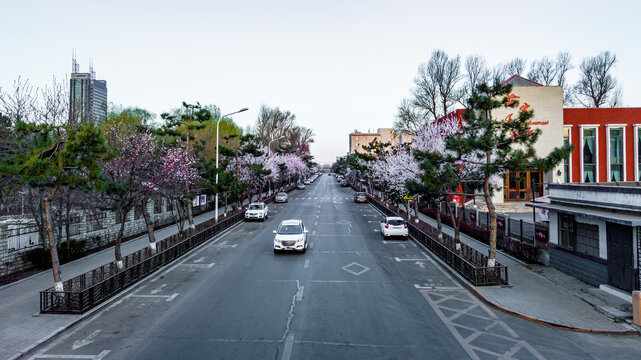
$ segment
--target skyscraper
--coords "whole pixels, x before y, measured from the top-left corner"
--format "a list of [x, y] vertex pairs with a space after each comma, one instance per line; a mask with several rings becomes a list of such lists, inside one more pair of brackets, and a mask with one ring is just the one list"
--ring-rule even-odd
[[105, 80], [96, 80], [92, 65], [89, 73], [82, 73], [78, 72], [79, 67], [74, 56], [72, 64], [72, 71], [70, 81], [70, 121], [74, 123], [85, 121], [98, 121], [106, 118], [107, 112], [107, 86]]

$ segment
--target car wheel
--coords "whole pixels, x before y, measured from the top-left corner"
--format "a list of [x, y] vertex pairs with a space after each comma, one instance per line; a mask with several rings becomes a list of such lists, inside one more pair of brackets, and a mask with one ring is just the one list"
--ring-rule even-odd
[[279, 250], [278, 250], [274, 248], [273, 250], [274, 254], [279, 254]]
[[306, 248], [302, 248], [304, 249], [300, 252], [304, 254], [304, 252], [305, 254], [307, 249]]

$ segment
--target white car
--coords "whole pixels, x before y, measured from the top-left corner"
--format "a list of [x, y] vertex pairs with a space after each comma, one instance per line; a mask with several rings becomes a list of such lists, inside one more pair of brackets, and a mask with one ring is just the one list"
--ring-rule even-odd
[[260, 219], [264, 221], [268, 218], [268, 210], [269, 212], [268, 206], [261, 202], [255, 202], [250, 204], [248, 208], [245, 212], [245, 219], [247, 220], [256, 219]]
[[301, 220], [293, 219], [285, 220], [281, 222], [278, 229], [273, 231], [275, 235], [274, 242], [274, 254], [284, 250], [290, 250], [305, 253], [308, 246], [307, 237], [308, 231]]
[[397, 236], [399, 237], [408, 238], [408, 226], [404, 219], [400, 217], [386, 217], [380, 221], [380, 231], [383, 237], [388, 237]]

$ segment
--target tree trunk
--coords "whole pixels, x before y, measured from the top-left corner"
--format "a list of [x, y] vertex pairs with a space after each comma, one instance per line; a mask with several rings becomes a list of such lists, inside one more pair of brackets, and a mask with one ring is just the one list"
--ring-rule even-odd
[[442, 232], [442, 222], [440, 208], [440, 201], [436, 201], [436, 210], [437, 230], [437, 235], [439, 240], [441, 240], [443, 239]]
[[156, 244], [154, 230], [154, 225], [149, 214], [147, 206], [148, 205], [149, 197], [147, 196], [142, 199], [142, 209], [143, 215], [146, 225], [149, 241], [149, 245], [152, 256], [156, 254]]
[[460, 241], [459, 223], [457, 221], [455, 213], [449, 203], [447, 203], [448, 213], [450, 214], [450, 218], [452, 223], [452, 226], [454, 229], [455, 250], [459, 253], [461, 248]]
[[[484, 196], [488, 210], [490, 218], [490, 236], [489, 241], [488, 262], [487, 267], [495, 267], [496, 246], [497, 226], [497, 221], [495, 207], [492, 201], [489, 186], [489, 176], [486, 176], [484, 182]], [[487, 155], [487, 162], [490, 163], [491, 159], [491, 154], [488, 150]]]
[[226, 216], [228, 205], [228, 199], [229, 195], [227, 191], [225, 191], [224, 194], [224, 207], [223, 216], [227, 217]]
[[419, 203], [419, 198], [417, 197], [414, 201], [415, 220], [415, 223], [417, 223], [417, 225], [420, 221], [419, 212], [418, 201]]
[[54, 283], [55, 290], [60, 292], [64, 291], [63, 284], [61, 278], [59, 259], [56, 245], [54, 242], [53, 230], [50, 209], [50, 201], [55, 195], [60, 185], [59, 181], [53, 189], [50, 195], [46, 197], [44, 201], [46, 224], [48, 240], [52, 262], [52, 269], [53, 273]]
[[195, 229], [195, 224], [193, 218], [192, 206], [192, 202], [189, 198], [186, 204], [187, 207], [186, 212], [189, 225], [190, 230], [191, 229]]
[[121, 224], [115, 240], [114, 251], [115, 258], [117, 266], [119, 271], [123, 270], [124, 266], [122, 259], [121, 250], [121, 244], [124, 231], [125, 223], [125, 218], [129, 211], [129, 209], [122, 209], [121, 212], [121, 218], [120, 216]]

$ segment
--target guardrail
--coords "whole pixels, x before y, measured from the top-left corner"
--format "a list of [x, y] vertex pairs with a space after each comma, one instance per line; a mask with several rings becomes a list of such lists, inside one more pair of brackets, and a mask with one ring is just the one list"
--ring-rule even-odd
[[[157, 253], [152, 255], [148, 247], [130, 254], [123, 258], [124, 268], [119, 270], [115, 261], [63, 282], [63, 292], [56, 291], [53, 287], [40, 292], [40, 313], [73, 314], [81, 314], [91, 309], [156, 271], [162, 266], [167, 265], [195, 247], [201, 244], [219, 233], [244, 219], [244, 212], [241, 211], [216, 223], [214, 219], [198, 225], [196, 229], [173, 235], [163, 240], [157, 242]], [[272, 202], [275, 194], [263, 200], [266, 203]]]
[[[427, 232], [420, 229], [412, 223], [408, 223], [409, 231], [410, 235], [434, 253], [475, 286], [502, 285], [508, 284], [508, 267], [497, 262], [494, 267], [488, 267], [487, 264], [488, 257], [474, 249], [462, 243], [460, 252], [455, 251], [455, 242], [453, 238], [447, 234], [442, 233], [443, 240], [437, 240], [438, 236], [435, 229], [428, 226]], [[371, 203], [388, 216], [400, 216], [373, 197], [368, 197]]]

